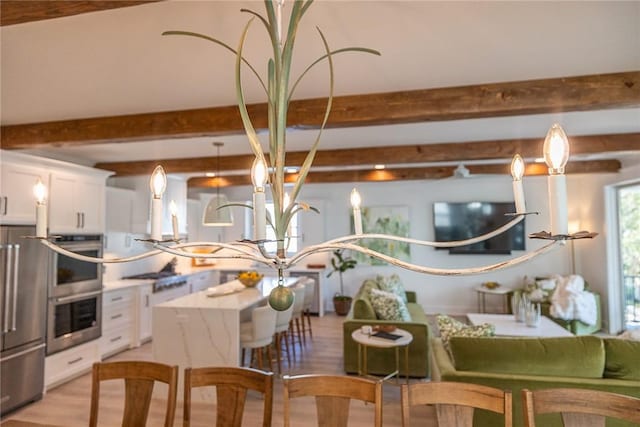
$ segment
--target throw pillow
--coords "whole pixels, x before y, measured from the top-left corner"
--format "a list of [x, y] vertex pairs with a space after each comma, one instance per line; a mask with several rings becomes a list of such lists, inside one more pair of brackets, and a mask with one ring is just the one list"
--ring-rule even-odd
[[469, 337], [490, 337], [495, 335], [495, 326], [491, 324], [487, 323], [479, 325], [468, 325], [446, 315], [437, 315], [437, 322], [442, 342], [446, 350], [451, 355], [449, 343], [449, 339], [454, 336]]
[[405, 290], [401, 281], [397, 274], [394, 274], [388, 277], [382, 276], [378, 276], [377, 280], [380, 290], [381, 290], [393, 293], [397, 295], [402, 299], [404, 303], [407, 303], [407, 298]]
[[403, 321], [412, 321], [406, 305], [400, 297], [396, 294], [376, 289], [370, 289], [369, 298], [378, 319], [382, 320]]

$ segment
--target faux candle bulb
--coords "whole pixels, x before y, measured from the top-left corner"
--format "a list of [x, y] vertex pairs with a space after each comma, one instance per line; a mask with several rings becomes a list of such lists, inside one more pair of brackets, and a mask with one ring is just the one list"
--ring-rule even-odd
[[354, 188], [351, 193], [350, 198], [353, 210], [354, 224], [354, 230], [356, 235], [363, 234], [362, 221], [360, 207], [361, 202], [361, 198], [359, 192]]
[[516, 154], [513, 159], [511, 166], [511, 173], [513, 177], [513, 188], [514, 200], [516, 209], [516, 213], [526, 213], [525, 201], [522, 178], [523, 177], [525, 168], [523, 158], [518, 154]]
[[151, 176], [150, 181], [150, 187], [154, 198], [161, 198], [166, 188], [166, 175], [164, 170], [162, 166], [158, 165], [154, 170]]
[[36, 237], [47, 238], [47, 208], [46, 203], [47, 190], [41, 180], [38, 180], [33, 190], [36, 198]]
[[551, 234], [554, 235], [568, 235], [568, 220], [567, 199], [566, 176], [561, 174], [559, 175], [548, 175], [548, 182], [549, 206]]
[[177, 207], [175, 201], [171, 200], [170, 205], [170, 210], [172, 223], [173, 239], [177, 241], [178, 239], [179, 241], [179, 232], [177, 214]]
[[568, 139], [562, 127], [558, 124], [554, 124], [547, 133], [543, 146], [543, 153], [545, 161], [549, 169], [549, 174], [563, 174], [567, 162], [569, 157], [569, 151], [570, 151]]

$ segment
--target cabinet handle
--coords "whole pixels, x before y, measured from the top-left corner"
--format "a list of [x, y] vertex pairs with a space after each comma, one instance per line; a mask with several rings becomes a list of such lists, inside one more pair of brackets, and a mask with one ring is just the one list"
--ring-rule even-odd
[[111, 341], [109, 342], [113, 342], [112, 343], [117, 341], [121, 339], [122, 337], [123, 336], [118, 336], [109, 340]]
[[123, 316], [122, 313], [118, 313], [120, 314], [117, 314], [113, 316], [111, 316], [111, 320], [114, 320], [119, 318]]
[[0, 196], [0, 204], [2, 207], [2, 215], [6, 215], [7, 213], [7, 198], [6, 196], [2, 196], [1, 198]]
[[111, 302], [115, 302], [123, 299], [123, 297], [121, 296], [117, 296], [119, 297], [113, 297], [111, 300]]
[[4, 215], [7, 215], [8, 211], [8, 198], [6, 195], [4, 198], [5, 201], [4, 206]]
[[85, 214], [83, 211], [81, 214], [82, 224], [81, 228], [85, 229]]
[[147, 295], [149, 294], [145, 295], [145, 307], [149, 307], [149, 295]]
[[67, 362], [68, 365], [71, 365], [79, 362], [83, 360], [83, 357], [79, 357], [75, 359]]
[[80, 212], [77, 212], [76, 215], [77, 219], [76, 217], [76, 228], [81, 228], [80, 225], [81, 225], [80, 214], [81, 216]]

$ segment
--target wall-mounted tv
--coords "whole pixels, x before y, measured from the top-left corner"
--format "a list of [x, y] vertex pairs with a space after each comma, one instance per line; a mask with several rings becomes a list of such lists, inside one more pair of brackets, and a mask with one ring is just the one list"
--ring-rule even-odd
[[[513, 216], [505, 216], [505, 214], [515, 212], [514, 203], [504, 202], [464, 202], [460, 203], [444, 202], [434, 202], [433, 209], [435, 236], [435, 241], [453, 241], [462, 240], [478, 236], [494, 230], [512, 220]], [[525, 221], [523, 220], [508, 231], [485, 241], [465, 246], [449, 249], [450, 254], [508, 254], [515, 250], [525, 250]]]

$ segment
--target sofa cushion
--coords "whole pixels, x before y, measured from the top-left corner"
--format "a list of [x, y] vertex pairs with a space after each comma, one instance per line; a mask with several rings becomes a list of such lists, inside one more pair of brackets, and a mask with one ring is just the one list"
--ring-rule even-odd
[[605, 360], [604, 378], [612, 378], [630, 380], [640, 380], [640, 341], [637, 341], [615, 338], [604, 339], [605, 354], [606, 362]]
[[380, 290], [381, 290], [393, 293], [397, 295], [402, 299], [404, 303], [408, 302], [406, 293], [404, 287], [397, 274], [393, 274], [388, 277], [382, 276], [378, 276], [376, 280], [378, 284]]
[[404, 302], [401, 297], [393, 293], [384, 291], [377, 289], [370, 289], [369, 294], [369, 299], [378, 319], [384, 320], [405, 321], [411, 321], [410, 315]]
[[599, 338], [594, 336], [583, 336], [579, 337], [547, 338], [508, 338], [504, 337], [482, 338], [450, 337], [449, 344], [456, 369], [462, 371], [475, 371], [505, 374], [517, 374], [547, 376], [556, 376], [586, 378], [602, 378], [605, 364], [605, 354], [603, 341]]
[[468, 325], [446, 315], [437, 315], [437, 321], [440, 335], [443, 345], [447, 351], [450, 351], [449, 343], [449, 339], [454, 336], [471, 337], [489, 337], [495, 335], [495, 326], [491, 324], [487, 323], [479, 325]]
[[353, 318], [360, 320], [373, 320], [378, 319], [372, 305], [368, 297], [355, 299], [353, 307]]

